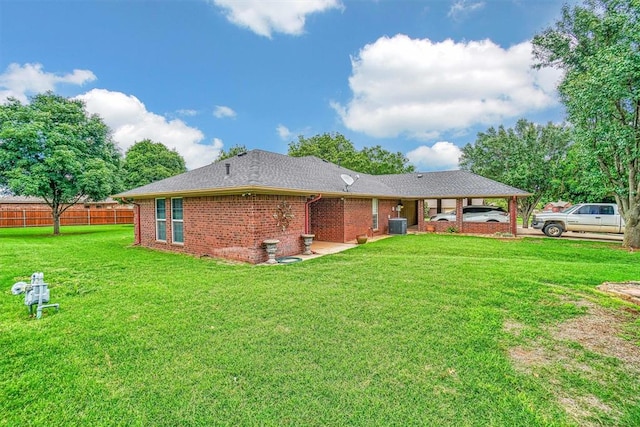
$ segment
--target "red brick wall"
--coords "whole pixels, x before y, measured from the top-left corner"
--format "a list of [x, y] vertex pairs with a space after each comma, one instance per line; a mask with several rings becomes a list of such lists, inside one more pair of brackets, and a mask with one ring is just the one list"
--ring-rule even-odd
[[315, 240], [341, 243], [345, 242], [344, 237], [344, 199], [338, 198], [323, 198], [311, 204], [310, 205], [310, 233], [315, 234]]
[[378, 230], [372, 230], [373, 215], [372, 210], [372, 199], [342, 198], [324, 198], [310, 205], [310, 232], [316, 235], [315, 240], [344, 243], [355, 240], [357, 235], [365, 234], [369, 236], [385, 234], [388, 232], [388, 216], [395, 217], [392, 208], [397, 205], [397, 200], [386, 200], [380, 199], [378, 203]]
[[[156, 241], [155, 230], [155, 203], [153, 199], [139, 201], [141, 214], [140, 231], [140, 244], [149, 247], [193, 254], [213, 256], [253, 263], [258, 263], [268, 260], [263, 244], [264, 239], [280, 239], [276, 257], [300, 254], [304, 247], [300, 234], [304, 234], [306, 197], [257, 195], [241, 196], [193, 197], [183, 197], [184, 244], [174, 244], [171, 240], [171, 219], [170, 198], [167, 199], [167, 242]], [[287, 228], [283, 230], [274, 217], [283, 201], [289, 204], [292, 217]]]
[[436, 232], [446, 232], [449, 227], [455, 227], [458, 233], [481, 234], [494, 234], [498, 232], [505, 233], [511, 232], [511, 223], [487, 222], [462, 222], [462, 228], [458, 228], [455, 222], [447, 221], [428, 221], [424, 223], [425, 227], [430, 226], [434, 226]]

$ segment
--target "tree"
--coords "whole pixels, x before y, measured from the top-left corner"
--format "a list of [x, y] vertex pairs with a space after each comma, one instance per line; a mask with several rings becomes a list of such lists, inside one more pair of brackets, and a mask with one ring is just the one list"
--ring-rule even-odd
[[559, 165], [560, 169], [557, 175], [553, 180], [553, 188], [543, 198], [543, 202], [550, 201], [564, 200], [574, 203], [593, 202], [616, 202], [613, 196], [614, 192], [597, 165], [589, 155], [585, 153], [580, 144], [573, 144], [569, 149], [566, 157], [563, 162]]
[[407, 164], [410, 160], [400, 152], [396, 152], [394, 153], [382, 148], [379, 144], [373, 147], [364, 147], [360, 152], [364, 162], [361, 172], [369, 173], [373, 175], [394, 174], [414, 172], [415, 170], [414, 166]]
[[545, 126], [537, 125], [521, 118], [513, 129], [506, 129], [501, 125], [497, 130], [491, 126], [485, 133], [479, 132], [475, 144], [467, 144], [463, 149], [459, 164], [461, 168], [521, 189], [530, 192], [532, 196], [518, 199], [518, 210], [523, 219], [523, 227], [528, 228], [530, 216], [541, 199], [554, 185], [554, 180], [559, 175], [561, 163], [565, 156], [570, 143], [570, 129], [565, 126], [549, 123]]
[[536, 67], [555, 67], [565, 72], [558, 88], [561, 99], [566, 108], [569, 121], [574, 125], [576, 141], [594, 162], [613, 190], [615, 199], [626, 223], [623, 245], [630, 248], [640, 248], [640, 19], [640, 0], [586, 0], [583, 5], [563, 7], [561, 19], [533, 39], [534, 56], [537, 61]]
[[127, 150], [123, 165], [124, 185], [126, 189], [138, 187], [159, 180], [173, 176], [187, 171], [183, 157], [175, 150], [168, 149], [164, 144], [146, 139], [145, 140], [137, 142]]
[[370, 148], [365, 147], [360, 151], [356, 150], [352, 142], [339, 133], [331, 134], [326, 133], [308, 138], [299, 135], [298, 141], [289, 143], [288, 155], [295, 157], [314, 156], [355, 171], [375, 175], [414, 172], [414, 167], [408, 164], [408, 159], [400, 152], [392, 153], [378, 145]]
[[54, 235], [60, 234], [59, 222], [60, 216], [66, 209], [82, 199], [101, 200], [119, 189], [118, 169], [121, 156], [111, 139], [109, 129], [97, 115], [88, 115], [81, 101], [63, 98], [49, 92], [32, 97], [30, 104], [23, 105], [17, 99], [10, 99], [0, 107], [0, 186], [6, 186], [14, 195], [41, 197], [51, 209], [54, 227]]
[[227, 159], [233, 157], [237, 156], [237, 155], [248, 151], [245, 145], [239, 145], [237, 144], [231, 147], [230, 147], [228, 151], [222, 150], [219, 155], [216, 159], [215, 162]]

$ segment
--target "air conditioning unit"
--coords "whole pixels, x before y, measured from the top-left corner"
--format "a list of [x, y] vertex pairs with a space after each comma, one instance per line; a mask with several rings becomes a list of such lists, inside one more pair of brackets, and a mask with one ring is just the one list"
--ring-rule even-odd
[[403, 235], [407, 233], [407, 218], [391, 218], [387, 221], [389, 221], [389, 234]]

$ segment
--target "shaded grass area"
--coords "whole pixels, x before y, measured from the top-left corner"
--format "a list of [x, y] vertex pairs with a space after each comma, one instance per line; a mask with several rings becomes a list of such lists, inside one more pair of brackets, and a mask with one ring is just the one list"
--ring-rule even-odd
[[[290, 265], [252, 266], [159, 252], [131, 246], [133, 231], [131, 226], [63, 227], [63, 236], [51, 237], [50, 229], [0, 230], [0, 425], [62, 424], [69, 425], [570, 425], [583, 424], [640, 425], [638, 371], [613, 358], [586, 350], [574, 343], [572, 357], [598, 371], [596, 375], [569, 369], [563, 359], [524, 370], [514, 365], [508, 350], [534, 342], [551, 352], [560, 350], [547, 328], [586, 313], [574, 300], [587, 299], [618, 311], [623, 304], [594, 290], [603, 281], [638, 280], [640, 255], [623, 251], [617, 244], [534, 239], [495, 239], [450, 235], [399, 236], [363, 245], [342, 253]], [[33, 271], [43, 271], [54, 302], [61, 303], [61, 312], [48, 311], [40, 321], [29, 319], [21, 297], [11, 295], [10, 286], [18, 280], [27, 281]], [[562, 403], [562, 397], [594, 396], [606, 406], [577, 418]], [[624, 336], [637, 346], [640, 341], [640, 321], [630, 310]], [[505, 321], [520, 324], [518, 335], [505, 330]]]

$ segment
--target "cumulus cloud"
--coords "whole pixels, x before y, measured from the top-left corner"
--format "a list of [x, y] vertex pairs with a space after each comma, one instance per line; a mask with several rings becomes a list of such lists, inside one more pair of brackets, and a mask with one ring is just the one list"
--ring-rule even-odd
[[447, 15], [449, 17], [456, 21], [460, 20], [464, 18], [470, 14], [470, 13], [483, 8], [485, 6], [485, 2], [474, 2], [470, 3], [465, 0], [458, 0], [453, 2]]
[[14, 97], [24, 103], [28, 102], [28, 96], [48, 91], [55, 91], [56, 87], [61, 84], [83, 85], [96, 80], [94, 73], [89, 70], [74, 69], [71, 73], [61, 74], [52, 73], [43, 71], [43, 65], [36, 63], [29, 63], [22, 65], [15, 63], [11, 63], [7, 68], [4, 73], [0, 74], [0, 103], [10, 97]]
[[169, 120], [162, 116], [148, 111], [143, 103], [132, 95], [101, 89], [94, 89], [77, 97], [85, 102], [87, 111], [91, 113], [100, 115], [113, 132], [113, 138], [124, 152], [136, 142], [145, 139], [150, 139], [156, 142], [161, 142], [171, 149], [175, 149], [183, 157], [188, 168], [192, 169], [209, 164], [218, 156], [222, 147], [222, 141], [215, 139], [212, 144], [203, 144], [204, 135], [200, 130], [189, 126], [179, 119]]
[[292, 134], [290, 130], [285, 126], [281, 124], [279, 124], [276, 129], [277, 132], [281, 139], [286, 140], [290, 138]]
[[461, 149], [451, 142], [441, 141], [429, 146], [423, 145], [407, 153], [407, 157], [412, 164], [419, 170], [445, 170], [458, 169], [458, 161], [461, 155]]
[[531, 111], [544, 109], [556, 104], [555, 84], [560, 77], [559, 72], [549, 69], [539, 71], [532, 69], [531, 42], [524, 42], [505, 49], [488, 40], [464, 42], [445, 41], [433, 42], [428, 39], [412, 39], [405, 35], [382, 37], [373, 43], [365, 46], [352, 61], [352, 74], [348, 80], [353, 97], [345, 106], [333, 101], [332, 105], [347, 128], [376, 137], [394, 137], [401, 134], [423, 140], [436, 138], [444, 131], [461, 131], [476, 125], [493, 125], [507, 118], [520, 117]]
[[232, 118], [236, 117], [236, 113], [234, 110], [227, 106], [215, 106], [215, 108], [213, 114], [216, 118]]
[[343, 8], [339, 0], [300, 0], [294, 1], [236, 0], [213, 0], [214, 4], [224, 10], [228, 20], [236, 25], [247, 28], [259, 35], [270, 38], [273, 32], [277, 32], [292, 35], [298, 35], [303, 33], [307, 15], [326, 11], [332, 9]]

